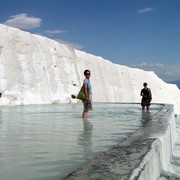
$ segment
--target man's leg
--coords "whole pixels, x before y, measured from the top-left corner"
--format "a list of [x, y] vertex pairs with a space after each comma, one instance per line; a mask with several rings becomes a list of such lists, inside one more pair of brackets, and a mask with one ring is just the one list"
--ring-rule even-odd
[[88, 105], [87, 101], [83, 101], [83, 109], [84, 107], [82, 117], [83, 119], [87, 119], [88, 114], [88, 110], [87, 105]]

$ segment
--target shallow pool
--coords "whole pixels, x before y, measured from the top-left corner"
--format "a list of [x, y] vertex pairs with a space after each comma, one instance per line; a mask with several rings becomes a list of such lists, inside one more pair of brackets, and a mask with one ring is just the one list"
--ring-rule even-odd
[[180, 126], [180, 116], [177, 116], [176, 119], [176, 125], [179, 126]]
[[134, 104], [94, 104], [92, 113], [90, 111], [88, 120], [84, 122], [81, 117], [82, 113], [82, 104], [63, 104], [59, 105], [42, 105], [24, 106], [2, 107], [0, 109], [0, 180], [57, 180], [61, 179], [68, 174], [93, 158], [100, 153], [107, 150], [114, 145], [121, 142], [140, 127], [163, 107], [159, 105], [152, 105], [150, 112], [141, 111], [140, 105]]

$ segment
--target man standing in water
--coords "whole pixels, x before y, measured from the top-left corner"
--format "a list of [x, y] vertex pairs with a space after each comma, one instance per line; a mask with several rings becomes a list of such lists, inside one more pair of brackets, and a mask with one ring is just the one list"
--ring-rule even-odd
[[145, 108], [145, 106], [147, 110], [149, 110], [149, 106], [152, 104], [150, 103], [152, 99], [152, 96], [150, 88], [147, 88], [147, 83], [145, 83], [147, 82], [143, 83], [144, 88], [142, 89], [140, 94], [142, 97], [141, 103], [142, 109], [143, 111]]
[[92, 89], [90, 81], [90, 75], [91, 75], [89, 70], [85, 70], [84, 73], [85, 78], [83, 82], [83, 85], [86, 99], [83, 101], [83, 105], [84, 109], [83, 110], [82, 117], [83, 119], [87, 119], [87, 115], [89, 110], [92, 110]]

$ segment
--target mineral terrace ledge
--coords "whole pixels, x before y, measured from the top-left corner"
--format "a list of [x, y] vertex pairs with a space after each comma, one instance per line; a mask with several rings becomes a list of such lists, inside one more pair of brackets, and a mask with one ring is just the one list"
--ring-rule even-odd
[[64, 178], [64, 180], [114, 180], [142, 179], [143, 180], [154, 180], [161, 176], [164, 172], [168, 171], [168, 165], [170, 162], [173, 146], [175, 142], [176, 137], [176, 133], [172, 130], [176, 128], [175, 120], [175, 116], [174, 112], [173, 105], [168, 105], [166, 104], [157, 114], [142, 127], [121, 143], [113, 147], [109, 150], [103, 153], [85, 165], [81, 167]]

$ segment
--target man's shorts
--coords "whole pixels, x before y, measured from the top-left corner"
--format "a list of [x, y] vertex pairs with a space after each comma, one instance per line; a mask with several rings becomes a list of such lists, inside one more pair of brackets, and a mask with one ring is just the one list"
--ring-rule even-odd
[[84, 111], [87, 112], [90, 110], [92, 110], [92, 96], [90, 94], [89, 100], [83, 101]]
[[151, 103], [151, 99], [142, 99], [141, 104], [141, 106], [150, 106], [151, 105], [150, 101]]

